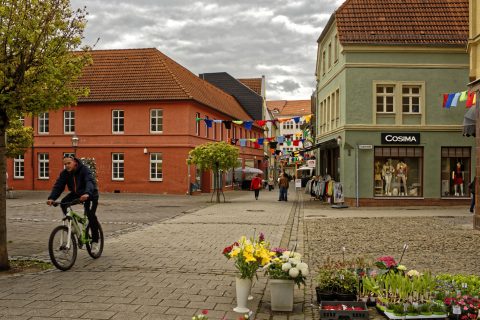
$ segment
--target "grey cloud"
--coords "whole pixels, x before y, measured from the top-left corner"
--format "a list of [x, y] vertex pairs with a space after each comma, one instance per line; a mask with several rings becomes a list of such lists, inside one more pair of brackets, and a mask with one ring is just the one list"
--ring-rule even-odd
[[85, 34], [85, 44], [92, 44], [100, 37], [97, 49], [155, 47], [196, 74], [207, 72], [225, 71], [238, 78], [266, 76], [268, 87], [267, 97], [281, 99], [308, 99], [314, 86], [314, 79], [316, 55], [316, 41], [331, 14], [339, 4], [340, 0], [272, 0], [260, 3], [256, 0], [246, 0], [241, 2], [229, 0], [209, 0], [191, 2], [186, 0], [136, 0], [132, 1], [116, 0], [107, 2], [102, 0], [72, 0], [72, 7], [87, 6], [87, 10], [90, 14]]

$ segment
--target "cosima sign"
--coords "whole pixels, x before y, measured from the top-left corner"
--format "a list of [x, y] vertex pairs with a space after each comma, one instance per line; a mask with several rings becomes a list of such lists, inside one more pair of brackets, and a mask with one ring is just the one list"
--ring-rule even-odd
[[384, 144], [420, 144], [420, 133], [381, 133], [381, 143]]

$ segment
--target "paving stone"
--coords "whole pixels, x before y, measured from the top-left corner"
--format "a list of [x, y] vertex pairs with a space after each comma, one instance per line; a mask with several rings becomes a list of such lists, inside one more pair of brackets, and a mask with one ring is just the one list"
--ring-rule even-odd
[[97, 319], [111, 319], [115, 314], [115, 312], [111, 311], [89, 311], [83, 315], [82, 318]]

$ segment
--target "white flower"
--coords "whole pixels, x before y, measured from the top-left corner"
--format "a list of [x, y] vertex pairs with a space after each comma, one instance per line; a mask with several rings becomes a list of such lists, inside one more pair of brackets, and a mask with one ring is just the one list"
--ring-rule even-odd
[[288, 261], [293, 265], [297, 266], [300, 262], [301, 264], [301, 260], [294, 258], [290, 258]]
[[287, 262], [288, 263], [284, 263], [282, 266], [282, 271], [286, 271], [285, 272], [290, 270], [292, 267], [292, 265], [291, 264]]
[[301, 270], [302, 276], [308, 276], [309, 272], [308, 267], [307, 269]]
[[295, 266], [299, 269], [300, 272], [301, 270], [302, 274], [302, 275], [306, 275], [306, 272], [308, 275], [308, 265], [306, 263], [301, 262]]
[[296, 278], [299, 274], [299, 270], [296, 268], [291, 268], [289, 271], [289, 276], [293, 278]]

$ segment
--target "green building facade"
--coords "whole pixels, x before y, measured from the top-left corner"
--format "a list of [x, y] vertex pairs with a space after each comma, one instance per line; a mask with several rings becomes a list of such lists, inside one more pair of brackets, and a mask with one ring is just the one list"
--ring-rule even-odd
[[337, 19], [350, 1], [346, 2], [332, 17], [318, 40], [318, 48], [316, 72], [317, 83], [316, 94], [316, 141], [317, 173], [341, 183], [344, 201], [353, 206], [371, 205], [386, 206], [409, 205], [437, 205], [464, 204], [470, 197], [469, 184], [475, 173], [475, 138], [462, 136], [462, 122], [466, 110], [464, 101], [458, 101], [456, 107], [443, 108], [443, 94], [465, 91], [469, 75], [469, 57], [466, 50], [467, 34], [465, 40], [447, 44], [418, 39], [413, 43], [400, 43], [396, 40], [390, 40], [388, 33], [371, 39], [369, 33], [360, 41], [349, 40], [344, 26], [337, 26], [337, 20], [344, 24], [344, 19]]

